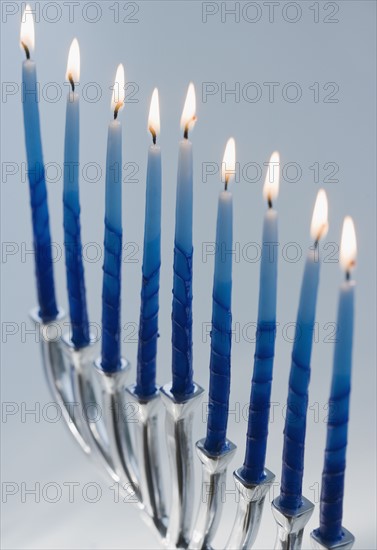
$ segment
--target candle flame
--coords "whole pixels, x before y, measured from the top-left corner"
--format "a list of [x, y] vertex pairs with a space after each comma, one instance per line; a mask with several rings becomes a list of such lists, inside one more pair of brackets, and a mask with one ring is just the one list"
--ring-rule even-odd
[[315, 204], [313, 214], [311, 225], [311, 236], [317, 243], [321, 238], [325, 237], [328, 231], [328, 204], [326, 192], [322, 189], [318, 192]]
[[159, 97], [158, 90], [159, 89], [155, 88], [152, 95], [150, 106], [148, 121], [148, 129], [151, 133], [153, 137], [154, 143], [156, 140], [156, 136], [160, 131], [160, 118], [159, 101]]
[[196, 120], [196, 98], [194, 84], [190, 82], [188, 89], [186, 98], [181, 118], [181, 127], [184, 132], [186, 138], [188, 135], [188, 131], [193, 128]]
[[71, 44], [68, 57], [66, 75], [66, 79], [74, 83], [79, 82], [80, 76], [80, 53], [79, 44], [76, 38], [74, 38]]
[[125, 77], [123, 64], [119, 64], [117, 70], [113, 90], [111, 103], [111, 107], [114, 112], [114, 118], [116, 118], [119, 111], [123, 108], [124, 104], [125, 96]]
[[279, 192], [280, 172], [280, 157], [279, 152], [276, 151], [272, 153], [269, 161], [263, 190], [263, 195], [264, 199], [268, 201], [270, 205], [274, 199], [277, 198]]
[[344, 219], [341, 239], [340, 252], [340, 263], [342, 268], [348, 273], [355, 267], [357, 254], [357, 245], [355, 229], [353, 220], [349, 215]]
[[29, 4], [27, 4], [23, 13], [21, 21], [20, 42], [21, 47], [26, 51], [27, 57], [30, 57], [30, 52], [34, 50], [35, 40], [35, 36], [34, 23], [33, 16], [31, 8]]
[[222, 179], [225, 183], [225, 190], [231, 177], [235, 175], [236, 154], [235, 147], [235, 141], [233, 137], [228, 139], [225, 150], [222, 163]]

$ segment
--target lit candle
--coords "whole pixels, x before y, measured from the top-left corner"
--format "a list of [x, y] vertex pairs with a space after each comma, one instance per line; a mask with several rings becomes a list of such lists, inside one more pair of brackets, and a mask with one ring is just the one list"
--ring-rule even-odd
[[56, 303], [54, 281], [48, 206], [41, 138], [39, 112], [39, 98], [36, 68], [36, 64], [30, 57], [34, 49], [34, 24], [31, 9], [27, 4], [22, 19], [20, 41], [26, 55], [26, 59], [22, 66], [22, 97], [26, 148], [30, 197], [32, 216], [33, 240], [35, 256], [35, 268], [39, 308], [39, 314], [44, 322], [56, 318], [58, 311]]
[[190, 83], [180, 123], [184, 133], [184, 138], [179, 144], [179, 149], [177, 183], [174, 258], [173, 298], [172, 315], [172, 394], [183, 397], [189, 395], [193, 390], [192, 341], [192, 266], [193, 256], [192, 233], [193, 201], [193, 165], [192, 144], [187, 137], [195, 122], [196, 101], [194, 85]]
[[232, 277], [233, 206], [232, 195], [228, 189], [228, 184], [231, 177], [235, 172], [235, 140], [231, 137], [227, 142], [222, 165], [222, 176], [225, 183], [225, 190], [219, 193], [216, 236], [215, 267], [214, 271], [213, 294], [211, 340], [209, 400], [208, 413], [207, 433], [204, 446], [208, 452], [214, 454], [220, 453], [226, 448], [226, 435], [228, 416], [231, 370], [231, 324], [232, 320], [231, 309]]
[[272, 202], [278, 195], [280, 162], [279, 153], [274, 152], [271, 156], [267, 171], [263, 192], [264, 198], [268, 204], [268, 209], [264, 217], [260, 274], [259, 303], [254, 364], [249, 411], [246, 451], [242, 474], [244, 479], [251, 483], [258, 483], [264, 479], [265, 475], [264, 471], [267, 445], [269, 415], [274, 356], [276, 328], [277, 265], [278, 257], [278, 223], [277, 212], [273, 209]]
[[106, 162], [106, 193], [105, 216], [105, 232], [104, 247], [105, 251], [103, 271], [102, 310], [102, 353], [101, 362], [103, 370], [109, 372], [118, 370], [121, 365], [120, 336], [120, 315], [121, 281], [122, 235], [122, 141], [121, 125], [118, 119], [118, 114], [124, 104], [125, 90], [124, 86], [125, 82], [123, 65], [119, 64], [117, 71], [112, 96], [111, 107], [115, 117], [110, 123], [108, 129], [107, 155]]
[[285, 424], [282, 473], [280, 497], [280, 506], [285, 509], [295, 511], [302, 505], [302, 483], [304, 464], [304, 454], [308, 397], [308, 389], [310, 378], [310, 365], [319, 279], [320, 265], [318, 246], [319, 240], [327, 234], [328, 228], [328, 207], [326, 193], [321, 189], [318, 194], [314, 209], [311, 227], [311, 235], [314, 240], [314, 248], [309, 251], [306, 261], [301, 290], [292, 356]]
[[142, 276], [141, 302], [138, 345], [136, 393], [143, 398], [156, 393], [156, 364], [158, 329], [159, 291], [159, 281], [161, 256], [160, 252], [161, 222], [161, 149], [156, 143], [160, 128], [159, 98], [157, 87], [153, 93], [150, 108], [148, 123], [148, 128], [151, 133], [153, 141], [148, 150], [148, 157], [146, 191], [145, 218], [143, 259]]
[[350, 280], [350, 273], [356, 262], [356, 236], [353, 222], [350, 217], [346, 217], [343, 226], [340, 251], [340, 263], [346, 275], [346, 279], [340, 288], [337, 323], [337, 336], [335, 346], [328, 421], [327, 426], [327, 437], [324, 467], [322, 475], [322, 483], [320, 505], [320, 523], [319, 534], [321, 538], [333, 542], [338, 541], [342, 536], [342, 520], [347, 440], [351, 378], [354, 315], [354, 302], [355, 282]]
[[68, 91], [67, 100], [64, 157], [64, 184], [63, 193], [64, 215], [64, 240], [68, 295], [72, 332], [72, 342], [77, 349], [88, 345], [90, 341], [85, 289], [80, 222], [79, 181], [79, 96], [75, 89], [75, 85], [80, 79], [80, 53], [77, 39], [73, 39], [68, 58], [66, 78], [70, 82], [72, 90]]

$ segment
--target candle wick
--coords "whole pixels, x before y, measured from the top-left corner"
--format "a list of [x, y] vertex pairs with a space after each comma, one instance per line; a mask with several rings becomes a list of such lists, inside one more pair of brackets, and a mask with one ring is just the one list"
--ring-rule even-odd
[[27, 45], [23, 42], [21, 42], [22, 45], [24, 49], [26, 56], [26, 57], [29, 61], [30, 57], [30, 51]]
[[114, 120], [116, 120], [118, 115], [119, 110], [121, 105], [121, 103], [117, 103], [116, 107], [115, 105], [114, 114]]
[[156, 132], [152, 126], [149, 126], [149, 131], [151, 132], [153, 141], [153, 144], [156, 145]]
[[273, 206], [272, 201], [270, 197], [268, 197], [268, 208], [270, 208], [270, 210]]
[[195, 114], [186, 124], [184, 130], [184, 139], [188, 139], [188, 135], [189, 129], [191, 123], [196, 123], [194, 122], [198, 119], [197, 118]]
[[72, 88], [72, 92], [76, 91], [75, 90], [75, 85], [74, 81], [72, 77], [72, 76], [71, 72], [68, 76], [68, 79], [70, 83]]
[[345, 276], [345, 280], [348, 281], [350, 281], [351, 273], [350, 275], [350, 270], [346, 270]]
[[319, 240], [318, 238], [317, 238], [314, 243], [314, 249], [317, 249], [318, 248]]

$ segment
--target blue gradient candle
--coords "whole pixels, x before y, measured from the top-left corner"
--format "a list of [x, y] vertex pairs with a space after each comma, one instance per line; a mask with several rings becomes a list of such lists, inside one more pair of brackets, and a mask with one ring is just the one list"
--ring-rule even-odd
[[44, 322], [55, 319], [58, 313], [55, 295], [49, 216], [40, 127], [38, 86], [35, 62], [30, 59], [30, 55], [34, 49], [34, 24], [30, 6], [28, 4], [24, 11], [21, 28], [21, 45], [27, 55], [22, 67], [22, 98], [26, 147], [30, 198], [32, 217], [33, 241], [35, 257], [35, 268], [39, 309], [39, 314]]
[[193, 256], [192, 233], [193, 203], [193, 165], [192, 144], [188, 138], [188, 134], [196, 119], [195, 113], [196, 103], [194, 86], [190, 82], [180, 124], [184, 131], [184, 138], [179, 144], [176, 205], [175, 234], [174, 248], [172, 322], [172, 392], [175, 396], [183, 398], [193, 392], [192, 339], [192, 264]]
[[146, 191], [145, 218], [141, 297], [137, 365], [137, 374], [136, 393], [143, 398], [154, 394], [156, 390], [156, 365], [158, 330], [159, 293], [159, 283], [161, 256], [160, 250], [161, 230], [161, 150], [156, 142], [160, 127], [160, 120], [158, 90], [155, 89], [152, 96], [148, 123], [148, 127], [153, 137], [153, 144], [149, 147], [148, 156]]
[[79, 185], [79, 97], [75, 90], [75, 82], [79, 82], [80, 68], [80, 55], [78, 42], [75, 38], [71, 45], [68, 58], [67, 77], [71, 84], [72, 90], [68, 92], [67, 101], [64, 158], [64, 183], [63, 194], [64, 216], [64, 240], [68, 295], [72, 333], [71, 338], [73, 345], [77, 348], [81, 348], [89, 344], [90, 340], [89, 331], [89, 324], [87, 312], [81, 237], [80, 218]]
[[225, 190], [220, 193], [218, 203], [215, 262], [213, 289], [213, 299], [211, 341], [209, 397], [207, 432], [204, 447], [211, 454], [221, 453], [226, 447], [226, 436], [228, 417], [231, 371], [231, 341], [232, 337], [231, 326], [232, 319], [231, 310], [232, 278], [233, 208], [232, 194], [228, 190], [229, 179], [235, 170], [235, 144], [234, 139], [230, 137], [226, 147], [223, 162], [223, 177], [225, 184]]
[[314, 249], [310, 250], [307, 257], [301, 289], [292, 356], [284, 433], [284, 439], [282, 473], [280, 497], [280, 506], [288, 510], [295, 511], [302, 505], [302, 484], [304, 465], [304, 455], [308, 398], [308, 390], [310, 378], [310, 365], [319, 279], [320, 265], [318, 246], [319, 241], [327, 232], [328, 227], [327, 216], [328, 209], [326, 193], [321, 189], [318, 194], [313, 214], [311, 229], [311, 235], [315, 242]]
[[260, 270], [259, 304], [253, 374], [250, 400], [245, 458], [242, 473], [243, 478], [250, 483], [258, 483], [264, 479], [265, 475], [264, 471], [267, 445], [270, 402], [275, 346], [276, 323], [277, 274], [278, 252], [278, 222], [277, 213], [272, 206], [272, 201], [278, 196], [280, 161], [279, 154], [275, 151], [271, 156], [267, 172], [263, 193], [269, 207], [264, 217], [262, 241], [262, 250]]
[[121, 329], [120, 318], [121, 292], [122, 237], [122, 127], [117, 117], [119, 110], [123, 107], [124, 99], [124, 70], [123, 65], [119, 65], [117, 70], [112, 99], [112, 108], [114, 112], [114, 120], [110, 122], [108, 130], [106, 169], [106, 190], [104, 256], [102, 302], [102, 345], [101, 364], [104, 371], [110, 372], [118, 370], [121, 365], [121, 337], [120, 333]]
[[340, 540], [342, 536], [342, 522], [347, 440], [351, 383], [352, 351], [354, 318], [354, 301], [355, 283], [350, 280], [350, 273], [356, 262], [356, 237], [352, 219], [348, 217], [344, 219], [340, 252], [340, 262], [346, 274], [346, 279], [340, 289], [337, 322], [337, 335], [335, 347], [327, 429], [327, 436], [320, 502], [320, 523], [319, 534], [322, 539], [332, 542]]

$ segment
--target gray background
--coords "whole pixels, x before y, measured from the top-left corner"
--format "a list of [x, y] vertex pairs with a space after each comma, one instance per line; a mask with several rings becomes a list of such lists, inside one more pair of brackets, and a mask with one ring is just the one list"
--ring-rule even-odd
[[[262, 166], [274, 149], [280, 150], [283, 165], [295, 162], [303, 173], [295, 183], [291, 171], [282, 180], [278, 203], [281, 248], [278, 295], [278, 323], [273, 391], [274, 415], [270, 425], [267, 465], [280, 479], [283, 423], [293, 332], [305, 254], [310, 243], [309, 225], [317, 189], [322, 185], [328, 192], [330, 227], [326, 242], [339, 243], [343, 215], [353, 215], [358, 238], [357, 294], [353, 381], [345, 498], [344, 525], [356, 535], [355, 548], [375, 548], [375, 313], [375, 71], [376, 5], [373, 1], [325, 3], [299, 2], [299, 20], [292, 24], [296, 8], [280, 2], [271, 21], [266, 3], [258, 2], [261, 18], [253, 24], [246, 20], [257, 17], [253, 6], [237, 20], [229, 14], [222, 23], [220, 11], [203, 22], [202, 2], [137, 2], [136, 22], [114, 22], [114, 9], [118, 6], [122, 17], [129, 17], [133, 7], [122, 2], [101, 2], [102, 14], [96, 24], [84, 20], [95, 16], [87, 1], [75, 8], [74, 22], [69, 23], [68, 8], [61, 3], [62, 16], [53, 24], [57, 9], [51, 4], [36, 26], [36, 59], [41, 87], [55, 81], [63, 92], [56, 102], [43, 97], [40, 106], [45, 162], [62, 164], [66, 93], [64, 81], [69, 44], [76, 35], [81, 47], [81, 83], [97, 82], [104, 92], [98, 102], [81, 101], [81, 162], [104, 165], [112, 83], [118, 62], [124, 62], [127, 80], [137, 84], [136, 102], [128, 102], [120, 117], [123, 123], [124, 161], [138, 164], [137, 182], [125, 182], [123, 200], [124, 238], [129, 244], [123, 270], [122, 320], [125, 324], [123, 352], [134, 364], [136, 355], [135, 328], [138, 320], [147, 146], [151, 140], [145, 129], [152, 87], [160, 87], [163, 167], [162, 256], [158, 379], [162, 384], [170, 380], [170, 323], [175, 191], [180, 116], [189, 79], [195, 82], [198, 101], [198, 121], [192, 136], [195, 158], [194, 257], [194, 380], [208, 388], [209, 338], [203, 336], [203, 324], [210, 320], [213, 258], [202, 258], [203, 243], [214, 240], [217, 196], [221, 186], [218, 175], [202, 178], [202, 163], [221, 161], [227, 137], [234, 135], [241, 169], [252, 161]], [[50, 398], [43, 376], [35, 335], [24, 332], [31, 327], [27, 312], [36, 303], [32, 254], [23, 254], [32, 247], [27, 182], [21, 172], [25, 157], [20, 91], [2, 99], [2, 163], [16, 162], [18, 174], [2, 179], [2, 401], [16, 403], [20, 412], [2, 419], [2, 482], [15, 482], [18, 492], [3, 504], [3, 548], [155, 548], [157, 544], [131, 503], [115, 502], [110, 484], [80, 452], [61, 423], [46, 420]], [[259, 264], [247, 243], [259, 242], [265, 205], [262, 199], [263, 178], [253, 183], [247, 180], [256, 173], [247, 172], [234, 186], [234, 235], [240, 251], [234, 265], [233, 315], [235, 328], [229, 436], [240, 448], [229, 472], [228, 489], [234, 489], [230, 471], [242, 463], [246, 430], [245, 407], [248, 403], [254, 346], [249, 323], [256, 321]], [[317, 502], [323, 456], [333, 345], [330, 340], [342, 274], [331, 245], [324, 251], [317, 313], [318, 337], [313, 349], [304, 486], [304, 495]], [[19, 48], [20, 13], [5, 18], [5, 7], [19, 9], [20, 4], [3, 1], [1, 51], [3, 82], [20, 84], [22, 53]], [[95, 182], [81, 181], [83, 242], [103, 244], [104, 177]], [[86, 276], [91, 321], [100, 322], [102, 260], [93, 244], [87, 247]], [[47, 183], [53, 241], [62, 245], [62, 179]], [[256, 548], [271, 548], [275, 535], [274, 522], [267, 504]], [[239, 82], [241, 97], [214, 95], [202, 102], [202, 86], [209, 81], [232, 89]], [[221, 548], [234, 518], [234, 495], [228, 495], [217, 543]], [[64, 262], [61, 257], [54, 266], [59, 304], [67, 309]], [[32, 495], [22, 499], [22, 487], [40, 484], [41, 501], [37, 503]], [[60, 485], [63, 495], [58, 503], [47, 502], [55, 497], [53, 487], [44, 499], [43, 490], [49, 482]], [[94, 494], [90, 487], [85, 501], [85, 483], [98, 483], [102, 493], [98, 503], [87, 502]], [[195, 423], [195, 440], [205, 435], [205, 426], [200, 410]], [[20, 410], [34, 407], [40, 403], [40, 419], [27, 415], [23, 423]], [[259, 100], [251, 103], [250, 81], [258, 83], [263, 94]], [[309, 547], [308, 533], [319, 521], [317, 507], [306, 533], [304, 547]], [[78, 482], [73, 503], [69, 502], [67, 482]], [[294, 262], [295, 248], [283, 249], [290, 242], [302, 248], [302, 257]], [[269, 101], [267, 82], [276, 82], [275, 97]], [[291, 81], [303, 96], [293, 103], [294, 87], [284, 88]], [[4, 255], [4, 243], [14, 243], [14, 255]], [[332, 169], [327, 163], [336, 163], [340, 171], [328, 182]], [[340, 87], [329, 102], [328, 94], [335, 89], [330, 81]], [[313, 164], [320, 166], [318, 182], [314, 176]], [[318, 82], [319, 97], [314, 97], [315, 86]], [[50, 179], [56, 175], [52, 164]]]

